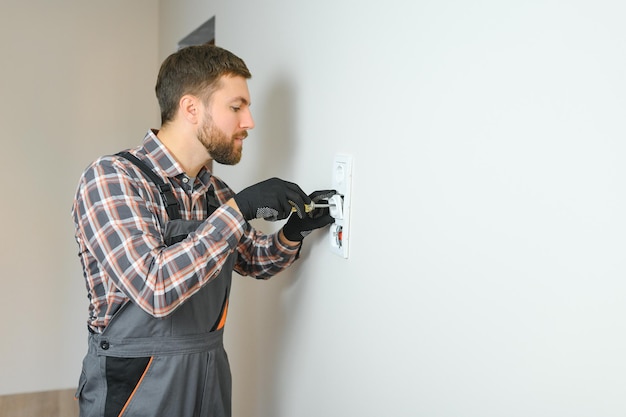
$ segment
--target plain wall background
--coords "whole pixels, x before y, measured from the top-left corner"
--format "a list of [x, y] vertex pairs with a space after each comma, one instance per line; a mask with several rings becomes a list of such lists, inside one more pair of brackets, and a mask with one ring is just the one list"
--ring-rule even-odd
[[[626, 30], [622, 22], [626, 6], [616, 1], [390, 1], [379, 3], [321, 0], [315, 3], [232, 1], [161, 0], [157, 7], [149, 2], [134, 6], [129, 18], [121, 2], [90, 6], [136, 23], [146, 10], [149, 18], [131, 30], [159, 42], [145, 47], [145, 60], [123, 56], [130, 74], [120, 93], [139, 104], [140, 113], [117, 108], [118, 101], [110, 98], [99, 103], [112, 112], [97, 124], [128, 133], [133, 145], [155, 121], [152, 90], [158, 62], [174, 50], [178, 41], [215, 14], [217, 43], [244, 57], [253, 74], [250, 84], [256, 125], [244, 147], [244, 160], [236, 167], [215, 166], [215, 173], [237, 190], [271, 176], [282, 176], [311, 191], [330, 186], [332, 159], [336, 153], [352, 154], [354, 163], [351, 257], [344, 261], [328, 251], [325, 232], [309, 236], [298, 265], [266, 283], [235, 277], [226, 341], [233, 368], [236, 417], [317, 416], [623, 416], [626, 412], [624, 306], [625, 199], [620, 180], [625, 177], [623, 116], [626, 104]], [[55, 220], [46, 223], [28, 204], [8, 208], [16, 220], [9, 229], [24, 249], [34, 246], [32, 233], [21, 236], [25, 228], [39, 232], [49, 264], [32, 261], [18, 249], [1, 250], [12, 297], [1, 307], [3, 317], [20, 315], [22, 325], [1, 321], [26, 352], [7, 351], [19, 359], [2, 366], [24, 370], [21, 359], [45, 352], [36, 376], [50, 377], [50, 386], [71, 386], [84, 349], [82, 321], [83, 289], [68, 217], [69, 204], [80, 171], [95, 155], [115, 151], [76, 127], [86, 121], [67, 118], [63, 127], [80, 131], [72, 141], [56, 135], [66, 148], [85, 146], [63, 169], [64, 196], [35, 180], [49, 175], [48, 155], [64, 156], [48, 142], [28, 180], [10, 174], [23, 171], [14, 153], [3, 166], [9, 195], [31, 202], [47, 192], [57, 208], [45, 214]], [[14, 130], [22, 135], [27, 121], [38, 128], [12, 149], [39, 140], [49, 124], [39, 124], [42, 113], [31, 111]], [[59, 342], [58, 333], [81, 345], [58, 355], [31, 343]], [[110, 48], [136, 51], [123, 36]], [[55, 292], [56, 302], [44, 304], [40, 288]], [[67, 317], [61, 324], [50, 317], [57, 308]], [[37, 326], [46, 328], [44, 337], [25, 330]], [[17, 388], [34, 389], [31, 377]], [[112, 94], [109, 82], [98, 95]], [[23, 302], [27, 292], [37, 303]], [[52, 273], [49, 263], [62, 265]], [[279, 226], [258, 223], [269, 230]], [[113, 65], [107, 71], [124, 71]]]
[[81, 172], [96, 157], [138, 144], [149, 127], [158, 121], [158, 107], [152, 91], [158, 67], [157, 39], [158, 5], [151, 0], [88, 2], [75, 0], [31, 1], [3, 0], [0, 4], [0, 49], [2, 56], [0, 70], [0, 120], [2, 151], [0, 157], [1, 212], [3, 221], [0, 257], [2, 292], [0, 307], [0, 395], [4, 394], [72, 387], [77, 385], [82, 358], [86, 350], [87, 297], [78, 258], [70, 212], [73, 197]]

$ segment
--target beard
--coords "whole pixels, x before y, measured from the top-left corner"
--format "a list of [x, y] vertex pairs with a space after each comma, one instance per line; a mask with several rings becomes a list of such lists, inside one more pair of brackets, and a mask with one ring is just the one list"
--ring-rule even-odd
[[[234, 137], [230, 137], [222, 131], [210, 119], [197, 131], [198, 139], [206, 149], [212, 159], [220, 164], [229, 165], [235, 165], [241, 160], [242, 152], [241, 142], [237, 141]], [[245, 131], [237, 136], [244, 138], [247, 137], [247, 132]]]

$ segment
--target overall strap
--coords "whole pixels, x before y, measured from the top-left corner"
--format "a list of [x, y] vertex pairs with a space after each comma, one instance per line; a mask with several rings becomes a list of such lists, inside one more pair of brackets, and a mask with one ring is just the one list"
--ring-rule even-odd
[[207, 217], [211, 215], [221, 204], [217, 198], [213, 185], [211, 184], [206, 194], [207, 198], [206, 199], [206, 204], [205, 202], [206, 207]]
[[179, 210], [178, 201], [173, 193], [171, 185], [165, 182], [151, 169], [142, 161], [130, 153], [125, 151], [115, 154], [128, 160], [138, 167], [157, 187], [163, 200], [168, 215], [171, 220], [181, 219]]

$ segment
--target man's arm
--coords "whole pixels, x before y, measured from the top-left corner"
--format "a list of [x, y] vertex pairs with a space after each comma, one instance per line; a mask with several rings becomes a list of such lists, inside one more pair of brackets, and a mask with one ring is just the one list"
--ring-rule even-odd
[[221, 206], [198, 229], [182, 242], [168, 247], [164, 245], [161, 227], [155, 214], [155, 208], [161, 209], [160, 197], [157, 191], [143, 185], [145, 181], [133, 177], [122, 163], [113, 158], [102, 158], [87, 169], [81, 179], [73, 209], [73, 215], [77, 230], [76, 236], [97, 262], [107, 279], [144, 310], [155, 317], [167, 316], [219, 273], [228, 256], [235, 251], [244, 232], [245, 221], [237, 211], [228, 205]]

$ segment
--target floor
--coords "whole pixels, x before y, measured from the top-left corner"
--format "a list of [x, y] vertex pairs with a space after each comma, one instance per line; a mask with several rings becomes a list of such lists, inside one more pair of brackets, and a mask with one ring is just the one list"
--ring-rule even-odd
[[78, 417], [78, 404], [74, 397], [74, 390], [59, 390], [34, 393], [8, 395], [0, 396], [0, 416], [5, 417]]

